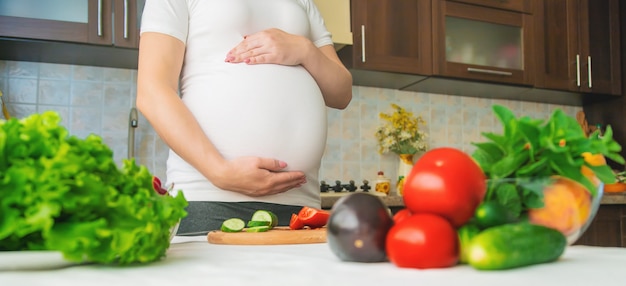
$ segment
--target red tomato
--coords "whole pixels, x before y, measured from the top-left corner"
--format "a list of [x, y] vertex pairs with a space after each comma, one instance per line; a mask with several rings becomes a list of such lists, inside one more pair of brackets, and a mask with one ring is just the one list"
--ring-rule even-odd
[[411, 211], [406, 208], [404, 208], [395, 213], [394, 217], [393, 215], [393, 220], [396, 224], [412, 215]]
[[326, 225], [328, 221], [330, 216], [330, 212], [325, 210], [308, 207], [305, 206], [300, 210], [298, 214], [292, 214], [290, 222], [290, 229], [301, 229], [306, 226], [313, 228], [318, 228], [322, 227]]
[[440, 268], [453, 266], [457, 264], [459, 251], [458, 238], [456, 231], [449, 221], [437, 215], [423, 213], [421, 214], [415, 214], [401, 221], [393, 226], [389, 231], [386, 238], [386, 250], [389, 260], [398, 267], [427, 269], [425, 268]]
[[440, 215], [449, 220], [455, 227], [459, 227], [466, 223], [473, 215], [476, 208], [483, 199], [486, 191], [486, 176], [476, 162], [467, 154], [460, 150], [453, 148], [444, 147], [430, 150], [423, 154], [415, 164], [406, 178], [403, 197], [405, 205], [412, 213], [431, 213]]

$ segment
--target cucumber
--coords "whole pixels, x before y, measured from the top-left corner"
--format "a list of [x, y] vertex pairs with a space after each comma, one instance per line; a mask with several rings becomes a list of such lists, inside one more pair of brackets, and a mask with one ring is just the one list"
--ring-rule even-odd
[[224, 232], [239, 232], [243, 230], [245, 226], [245, 222], [242, 219], [238, 218], [231, 218], [224, 221], [221, 226], [221, 231]]
[[258, 210], [254, 212], [250, 221], [265, 221], [269, 223], [270, 228], [276, 227], [278, 223], [278, 219], [276, 215], [272, 212], [268, 210]]
[[483, 231], [474, 237], [468, 245], [467, 254], [468, 264], [477, 269], [482, 270], [498, 270], [507, 269], [554, 261], [558, 259], [563, 253], [567, 244], [565, 236], [560, 232], [554, 229], [539, 225], [536, 225], [525, 222], [521, 222], [491, 227]]

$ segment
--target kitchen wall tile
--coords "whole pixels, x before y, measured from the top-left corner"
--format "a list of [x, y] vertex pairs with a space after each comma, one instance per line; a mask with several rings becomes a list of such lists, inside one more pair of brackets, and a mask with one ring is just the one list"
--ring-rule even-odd
[[329, 184], [334, 184], [334, 181], [342, 178], [338, 175], [341, 174], [341, 162], [337, 161], [326, 160], [322, 160], [321, 166], [320, 168], [319, 179], [320, 181], [324, 180], [325, 181]]
[[9, 103], [24, 103], [37, 104], [37, 79], [21, 78], [16, 78], [10, 77], [8, 83], [8, 92], [4, 92], [7, 97], [4, 99]]
[[9, 112], [10, 115], [14, 118], [21, 118], [26, 117], [36, 112], [37, 112], [37, 105], [31, 104], [7, 103], [7, 108]]
[[[381, 124], [379, 113], [392, 113], [391, 103], [399, 104], [417, 116], [422, 116], [426, 123], [423, 130], [428, 133], [428, 142], [431, 148], [448, 146], [459, 148], [470, 154], [475, 148], [469, 143], [483, 140], [481, 132], [498, 132], [503, 128], [491, 110], [492, 104], [500, 104], [509, 107], [517, 116], [526, 115], [546, 120], [556, 108], [560, 108], [567, 114], [573, 116], [581, 107], [479, 98], [462, 97], [442, 94], [434, 94], [358, 86], [353, 86], [353, 100], [345, 110], [327, 109], [328, 132], [326, 146], [322, 160], [319, 179], [333, 185], [335, 180], [341, 180], [344, 184], [353, 179], [357, 185], [362, 185], [363, 178], [373, 182], [377, 172], [382, 170], [394, 183], [397, 176], [398, 157], [394, 154], [379, 154], [374, 132]], [[137, 71], [133, 70], [26, 62], [0, 61], [0, 88], [7, 97], [9, 111], [16, 117], [21, 118], [37, 112], [55, 110], [62, 116], [62, 123], [72, 134], [83, 138], [91, 133], [100, 135], [113, 151], [115, 160], [120, 164], [128, 157], [128, 119], [130, 110], [135, 104]], [[135, 157], [138, 163], [145, 166], [154, 174], [166, 181], [165, 173], [168, 147], [158, 136], [148, 121], [140, 112], [138, 127], [133, 130], [135, 135]]]
[[[129, 121], [129, 114], [127, 110], [119, 108], [109, 108], [108, 106], [102, 110], [102, 132], [111, 132], [127, 130], [130, 124]], [[124, 137], [128, 136], [124, 133]]]
[[[462, 107], [459, 102], [458, 104], [452, 104], [447, 107], [445, 112], [446, 116], [446, 124], [449, 126], [455, 126], [457, 127], [463, 125], [463, 116]], [[452, 97], [447, 97], [450, 98]]]
[[31, 62], [22, 62], [8, 61], [8, 76], [15, 78], [37, 78], [39, 74], [39, 64]]
[[72, 65], [56, 64], [44, 63], [40, 63], [39, 78], [42, 79], [51, 79], [64, 80], [68, 80], [72, 78]]
[[68, 106], [70, 101], [70, 96], [71, 92], [70, 81], [64, 80], [39, 79], [38, 96], [38, 103], [48, 105], [55, 105]]
[[90, 66], [74, 66], [73, 70], [73, 74], [72, 76], [74, 80], [78, 80], [97, 81], [102, 81], [104, 72], [107, 68], [94, 67]]
[[103, 102], [104, 86], [102, 82], [82, 81], [73, 81], [71, 87], [70, 106], [102, 106]]
[[327, 139], [327, 143], [324, 152], [324, 158], [326, 161], [333, 162], [341, 162], [341, 157], [342, 159], [341, 152], [342, 152], [341, 145], [342, 140], [338, 137], [333, 137], [335, 138], [329, 138]]
[[340, 138], [341, 136], [342, 129], [340, 116], [340, 112], [339, 110], [327, 108], [327, 138]]
[[353, 118], [345, 119], [342, 122], [342, 134], [341, 138], [345, 140], [354, 140], [359, 138], [360, 136], [359, 132], [360, 130], [360, 122], [358, 118], [357, 116], [357, 118]]
[[107, 131], [103, 130], [101, 134], [99, 134], [102, 138], [103, 142], [109, 146], [113, 152], [113, 156], [115, 161], [121, 166], [124, 159], [128, 158], [127, 138], [127, 133], [120, 131], [122, 130]]
[[117, 83], [106, 82], [104, 85], [104, 105], [106, 108], [123, 109], [128, 109], [128, 112], [132, 106], [131, 99], [132, 99], [131, 92], [131, 84], [122, 82], [123, 83]]
[[133, 81], [134, 79], [132, 75], [132, 71], [128, 69], [105, 68], [103, 68], [103, 79], [105, 82], [122, 83], [129, 83]]
[[341, 161], [344, 162], [353, 162], [357, 161], [357, 162], [361, 160], [360, 155], [361, 148], [359, 140], [354, 140], [342, 139], [341, 144]]
[[[7, 79], [3, 77], [0, 77], [0, 91], [2, 91], [4, 95], [5, 94], [8, 92], [7, 83]], [[6, 97], [5, 100], [7, 99]], [[8, 95], [7, 96], [8, 98]]]
[[69, 128], [71, 133], [81, 138], [85, 138], [88, 135], [92, 133], [102, 135], [102, 107], [92, 107], [72, 106], [70, 109], [70, 124]]

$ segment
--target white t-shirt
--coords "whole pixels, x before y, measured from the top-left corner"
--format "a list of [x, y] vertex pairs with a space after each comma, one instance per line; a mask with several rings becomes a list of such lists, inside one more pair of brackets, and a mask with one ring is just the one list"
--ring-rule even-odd
[[317, 9], [311, 0], [148, 0], [143, 11], [141, 32], [156, 32], [173, 36], [187, 45], [181, 77], [181, 90], [182, 100], [198, 120], [204, 132], [227, 160], [241, 156], [258, 156], [278, 159], [286, 162], [289, 170], [299, 170], [306, 173], [307, 183], [301, 187], [281, 194], [254, 198], [217, 188], [202, 175], [170, 149], [167, 164], [167, 185], [175, 183], [175, 189], [181, 189], [189, 201], [260, 201], [284, 204], [320, 207], [318, 173], [326, 142], [326, 108], [320, 89], [311, 75], [301, 66], [289, 66], [270, 64], [248, 65], [244, 63], [236, 64], [224, 62], [227, 52], [241, 42], [244, 36], [270, 28], [277, 28], [289, 33], [306, 36], [318, 47], [332, 44], [332, 40]]

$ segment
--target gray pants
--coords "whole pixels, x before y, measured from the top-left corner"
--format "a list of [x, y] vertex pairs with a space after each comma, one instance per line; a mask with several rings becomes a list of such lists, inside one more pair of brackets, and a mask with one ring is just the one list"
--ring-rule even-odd
[[278, 226], [288, 226], [293, 213], [297, 214], [302, 207], [300, 206], [286, 205], [258, 202], [218, 202], [190, 201], [186, 210], [188, 214], [181, 222], [178, 230], [177, 235], [205, 235], [212, 230], [219, 230], [224, 220], [231, 218], [240, 218], [246, 222], [249, 221], [253, 213], [258, 210], [268, 210], [273, 212], [278, 218]]

